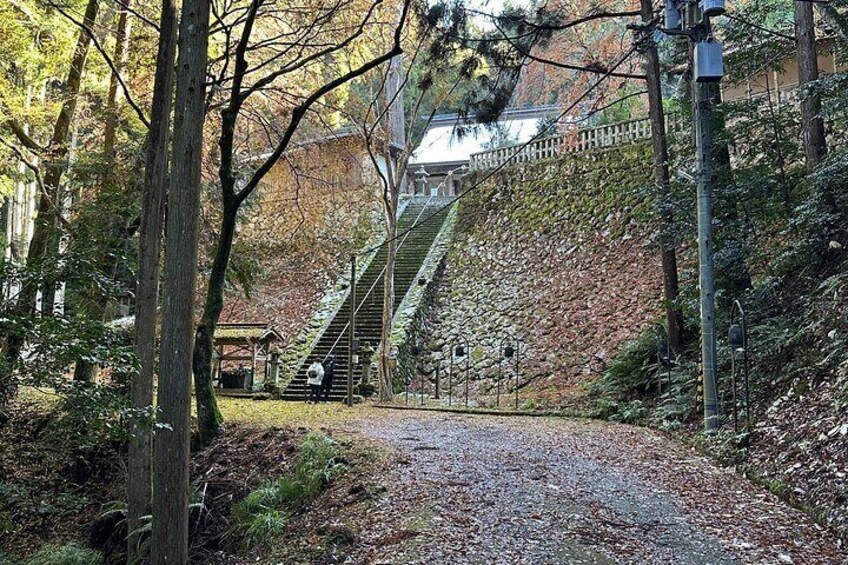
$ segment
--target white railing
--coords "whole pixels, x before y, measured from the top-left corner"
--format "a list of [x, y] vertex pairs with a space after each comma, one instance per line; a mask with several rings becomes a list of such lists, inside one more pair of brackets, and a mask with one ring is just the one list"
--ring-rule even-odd
[[[551, 158], [566, 153], [572, 153], [618, 146], [648, 138], [651, 130], [648, 117], [629, 121], [582, 129], [557, 136], [541, 138], [524, 146], [518, 145], [493, 149], [470, 155], [470, 171], [478, 171], [498, 167], [508, 162], [514, 164]], [[667, 128], [670, 123], [667, 116]]]

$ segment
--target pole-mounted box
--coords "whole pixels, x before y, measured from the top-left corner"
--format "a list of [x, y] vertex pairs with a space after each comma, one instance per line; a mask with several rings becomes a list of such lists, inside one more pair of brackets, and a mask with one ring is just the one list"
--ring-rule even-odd
[[700, 41], [695, 44], [694, 55], [695, 53], [694, 76], [696, 82], [716, 82], [720, 81], [724, 74], [723, 65], [723, 57], [721, 44], [713, 40]]
[[676, 30], [681, 29], [681, 20], [680, 7], [676, 0], [665, 0], [665, 29]]
[[711, 17], [719, 16], [725, 13], [726, 10], [725, 5], [725, 0], [700, 0], [700, 7], [704, 15]]

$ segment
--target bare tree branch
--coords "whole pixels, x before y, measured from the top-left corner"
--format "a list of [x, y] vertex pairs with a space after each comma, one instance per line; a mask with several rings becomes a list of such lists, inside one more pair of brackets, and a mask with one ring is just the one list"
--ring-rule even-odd
[[148, 26], [154, 29], [158, 32], [161, 32], [160, 26], [154, 21], [148, 18], [141, 13], [137, 10], [129, 6], [126, 0], [111, 0], [114, 2], [123, 10], [131, 14], [144, 23]]
[[495, 24], [497, 29], [501, 35], [505, 37], [509, 45], [525, 58], [543, 64], [565, 69], [604, 75], [613, 77], [640, 80], [646, 80], [645, 74], [639, 74], [619, 72], [615, 72], [609, 73], [607, 69], [600, 66], [589, 66], [564, 63], [536, 55], [531, 53], [532, 49], [526, 50], [512, 39], [507, 38], [505, 31], [500, 25]]
[[355, 31], [341, 42], [303, 58], [298, 58], [296, 63], [284, 67], [264, 77], [255, 83], [242, 94], [243, 98], [247, 98], [257, 91], [272, 83], [282, 75], [291, 73], [304, 67], [314, 61], [324, 57], [329, 54], [342, 49], [351, 43], [364, 33], [364, 29], [377, 7], [381, 4], [383, 0], [375, 0], [372, 4]]
[[63, 216], [60, 209], [45, 187], [39, 166], [28, 159], [18, 147], [4, 139], [0, 137], [0, 144], [11, 150], [24, 165], [27, 168], [34, 174], [36, 183], [38, 187], [41, 196], [56, 213], [57, 219], [66, 229], [70, 227], [69, 223]]
[[13, 118], [8, 118], [5, 123], [23, 146], [35, 153], [42, 153], [46, 151], [45, 147], [39, 144], [27, 134], [24, 128]]
[[338, 77], [317, 89], [299, 105], [292, 112], [289, 124], [273, 152], [254, 173], [246, 185], [237, 195], [237, 204], [243, 202], [250, 194], [278, 160], [288, 146], [298, 126], [312, 105], [325, 95], [342, 85], [378, 67], [403, 51], [401, 43], [406, 20], [410, 8], [411, 0], [404, 0], [399, 24], [395, 31], [393, 45], [389, 51]]
[[117, 69], [114, 63], [97, 38], [95, 33], [85, 22], [78, 20], [72, 16], [53, 0], [44, 0], [51, 6], [55, 8], [58, 12], [75, 25], [86, 32], [89, 36], [94, 46], [101, 55], [113, 74], [119, 82], [126, 101], [133, 109], [144, 126], [149, 129], [150, 123], [146, 116], [138, 104], [134, 100], [126, 84]]
[[[584, 16], [562, 23], [545, 23], [533, 21], [523, 18], [517, 18], [509, 16], [499, 15], [473, 9], [465, 9], [468, 13], [479, 15], [501, 22], [512, 22], [524, 25], [534, 30], [528, 34], [538, 31], [562, 31], [590, 22], [603, 19], [613, 19], [629, 17], [635, 17], [640, 15], [640, 10], [622, 11], [606, 11], [604, 10], [590, 13]], [[517, 39], [523, 36], [516, 36]]]

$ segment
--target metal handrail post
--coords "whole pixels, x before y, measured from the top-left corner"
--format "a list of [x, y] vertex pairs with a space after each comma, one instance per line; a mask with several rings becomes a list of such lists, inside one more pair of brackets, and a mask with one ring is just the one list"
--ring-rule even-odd
[[452, 381], [453, 377], [454, 357], [454, 353], [453, 346], [451, 343], [450, 347], [451, 351], [450, 355], [449, 376], [449, 384], [448, 397], [449, 401], [448, 405], [452, 407]]
[[[347, 325], [348, 331], [347, 380], [347, 407], [353, 407], [354, 368], [353, 363], [355, 351], [356, 311], [356, 256], [351, 254], [350, 261], [351, 272], [350, 291], [350, 296], [351, 312], [349, 321]], [[344, 332], [341, 332], [337, 340], [341, 339]], [[334, 350], [331, 348], [330, 353]]]
[[497, 384], [496, 403], [496, 407], [499, 407], [500, 401], [501, 392], [502, 384], [502, 380], [503, 348], [503, 339], [502, 339], [499, 346], [499, 351], [498, 374]]
[[[360, 300], [352, 302], [352, 312], [351, 316], [355, 319], [356, 314], [357, 314], [385, 274], [386, 270], [386, 266], [384, 266], [379, 274], [366, 293]], [[331, 347], [328, 355], [334, 351], [344, 333], [350, 326], [350, 321], [343, 328], [336, 340]], [[424, 212], [429, 205], [433, 197], [431, 195], [418, 215], [412, 225], [417, 225]], [[396, 248], [395, 253], [398, 253], [411, 233], [411, 229], [399, 241]], [[355, 284], [355, 272], [351, 283]], [[351, 256], [354, 261], [356, 256]]]

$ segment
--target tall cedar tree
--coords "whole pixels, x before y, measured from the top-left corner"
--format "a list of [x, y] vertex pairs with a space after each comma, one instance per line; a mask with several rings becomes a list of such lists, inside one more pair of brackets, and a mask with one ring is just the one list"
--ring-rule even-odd
[[655, 25], [651, 0], [641, 0], [642, 23], [644, 27], [642, 39], [642, 51], [645, 61], [645, 72], [653, 154], [654, 178], [659, 195], [661, 214], [661, 229], [660, 248], [663, 277], [663, 287], [669, 348], [678, 353], [682, 345], [683, 317], [677, 305], [679, 286], [677, 260], [673, 237], [674, 215], [666, 201], [670, 193], [669, 154], [662, 97], [659, 53], [654, 36]]
[[[37, 209], [34, 229], [27, 256], [27, 266], [34, 270], [42, 268], [49, 259], [52, 242], [58, 242], [58, 224], [60, 220], [59, 193], [61, 183], [67, 167], [68, 147], [71, 128], [75, 117], [87, 57], [92, 38], [89, 33], [97, 17], [100, 0], [89, 0], [86, 7], [83, 27], [80, 31], [64, 87], [64, 100], [54, 125], [49, 145], [45, 148], [40, 147], [19, 128], [12, 127], [22, 144], [43, 154], [47, 167], [42, 183]], [[41, 277], [30, 277], [24, 280], [17, 302], [16, 309], [18, 316], [34, 315]], [[19, 360], [26, 337], [24, 331], [18, 331], [8, 337], [6, 347], [6, 363], [3, 370], [9, 373], [14, 370]], [[49, 292], [43, 296], [43, 306], [48, 315], [52, 310], [52, 298], [48, 295], [53, 283], [48, 282], [43, 288]], [[3, 380], [11, 380], [7, 373]]]
[[[175, 0], [162, 0], [158, 47], [151, 114], [151, 124], [146, 143], [146, 163], [144, 176], [138, 252], [139, 271], [136, 298], [135, 348], [139, 361], [139, 371], [131, 379], [131, 403], [138, 416], [151, 409], [153, 402], [153, 380], [155, 364], [155, 347], [162, 226], [164, 222], [165, 200], [167, 190], [170, 123], [173, 95], [177, 21]], [[128, 449], [127, 496], [128, 504], [128, 554], [130, 562], [137, 562], [140, 539], [134, 534], [142, 525], [142, 517], [151, 513], [151, 430], [138, 418], [133, 420]]]
[[[106, 167], [102, 176], [104, 185], [110, 184], [113, 180], [115, 152], [119, 117], [119, 102], [120, 76], [123, 72], [127, 62], [131, 21], [128, 14], [133, 0], [124, 0], [124, 4], [118, 12], [115, 34], [115, 44], [113, 58], [114, 71], [111, 75], [106, 102], [106, 111], [103, 144], [103, 151]], [[103, 320], [109, 298], [108, 294], [100, 292], [91, 299], [80, 301], [87, 319]], [[74, 370], [74, 380], [80, 381], [93, 382], [97, 376], [99, 368], [97, 364], [81, 357], [76, 362]], [[104, 272], [115, 272], [119, 251], [109, 247], [103, 250], [98, 262]], [[119, 233], [115, 240], [120, 241], [127, 239]], [[66, 303], [71, 302], [70, 298], [66, 296]]]
[[167, 224], [163, 297], [163, 317], [158, 396], [159, 422], [155, 445], [153, 502], [152, 563], [156, 565], [172, 565], [188, 563], [188, 538], [190, 403], [191, 350], [194, 325], [194, 309], [203, 139], [205, 88], [210, 5], [208, 0], [184, 0], [181, 13], [172, 156], [172, 166]]
[[[807, 0], [794, 1], [794, 17], [799, 86], [802, 89], [819, 78], [819, 72], [817, 59], [816, 38], [813, 11], [813, 3]], [[801, 108], [805, 157], [808, 174], [812, 174], [824, 158], [827, 152], [823, 119], [821, 113], [821, 99], [817, 93], [802, 93]]]

